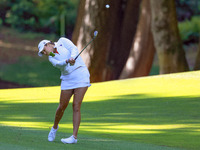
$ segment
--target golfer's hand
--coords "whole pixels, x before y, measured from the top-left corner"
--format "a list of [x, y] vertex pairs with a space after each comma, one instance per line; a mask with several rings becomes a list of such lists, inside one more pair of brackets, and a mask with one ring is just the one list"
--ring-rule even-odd
[[74, 57], [73, 59], [72, 57], [68, 60], [68, 64], [69, 62], [72, 67], [75, 63]]

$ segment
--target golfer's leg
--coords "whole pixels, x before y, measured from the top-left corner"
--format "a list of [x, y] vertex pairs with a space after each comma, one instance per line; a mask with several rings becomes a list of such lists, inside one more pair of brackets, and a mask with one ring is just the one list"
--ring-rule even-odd
[[53, 128], [56, 129], [57, 129], [59, 121], [60, 121], [64, 113], [64, 112], [68, 105], [71, 97], [73, 93], [73, 90], [62, 90], [61, 93], [60, 98], [60, 102], [56, 112], [54, 124]]
[[82, 101], [86, 92], [88, 88], [89, 87], [84, 87], [82, 88], [78, 88], [74, 90], [74, 94], [73, 107], [73, 134], [75, 137], [76, 139], [77, 137], [78, 131], [81, 119], [81, 112], [80, 112]]

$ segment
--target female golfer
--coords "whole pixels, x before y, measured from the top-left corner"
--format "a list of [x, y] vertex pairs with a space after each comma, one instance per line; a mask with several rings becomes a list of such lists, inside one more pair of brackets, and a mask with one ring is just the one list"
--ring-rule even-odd
[[69, 102], [72, 95], [74, 95], [73, 102], [73, 133], [72, 137], [60, 139], [64, 143], [69, 143], [67, 144], [77, 143], [77, 136], [80, 123], [81, 119], [81, 112], [80, 112], [82, 101], [87, 90], [90, 85], [90, 75], [88, 70], [85, 64], [80, 56], [75, 60], [74, 58], [78, 55], [78, 50], [76, 46], [69, 40], [65, 38], [61, 38], [56, 42], [54, 43], [48, 40], [42, 40], [38, 45], [39, 52], [38, 53], [39, 56], [46, 55], [48, 56], [49, 60], [53, 65], [61, 70], [61, 77], [60, 75], [61, 83], [61, 89], [60, 102], [58, 107], [56, 111], [55, 117], [54, 124], [48, 136], [48, 141], [54, 141], [58, 127], [59, 122], [63, 116], [64, 112], [67, 107]]

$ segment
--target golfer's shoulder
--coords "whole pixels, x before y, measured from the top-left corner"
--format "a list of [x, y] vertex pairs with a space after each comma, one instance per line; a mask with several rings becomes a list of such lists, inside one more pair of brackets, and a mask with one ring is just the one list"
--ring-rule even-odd
[[58, 42], [65, 43], [70, 43], [72, 42], [68, 39], [64, 37], [61, 37], [58, 41]]
[[62, 37], [58, 40], [58, 43], [63, 45], [65, 48], [69, 49], [75, 46], [72, 41], [66, 38]]

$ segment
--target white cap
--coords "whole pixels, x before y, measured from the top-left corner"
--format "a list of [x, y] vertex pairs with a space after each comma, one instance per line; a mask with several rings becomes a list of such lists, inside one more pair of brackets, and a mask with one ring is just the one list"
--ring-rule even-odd
[[41, 58], [43, 54], [41, 52], [43, 51], [45, 44], [49, 43], [51, 41], [47, 40], [42, 40], [38, 45], [39, 52], [38, 53], [38, 54]]

